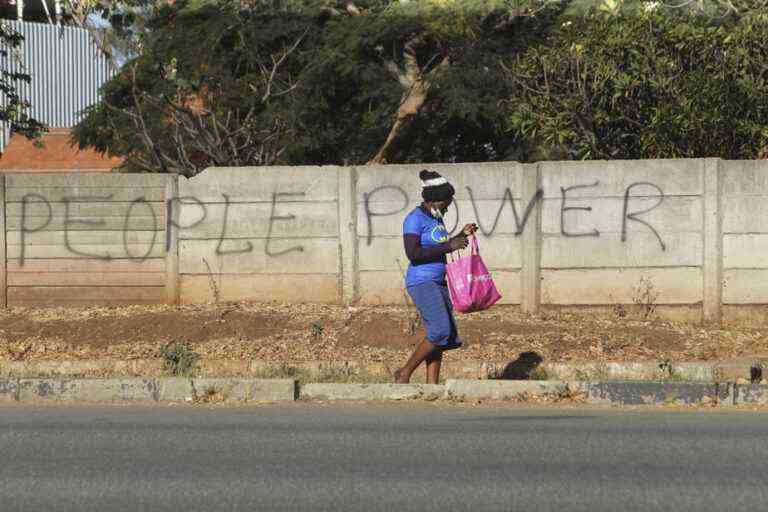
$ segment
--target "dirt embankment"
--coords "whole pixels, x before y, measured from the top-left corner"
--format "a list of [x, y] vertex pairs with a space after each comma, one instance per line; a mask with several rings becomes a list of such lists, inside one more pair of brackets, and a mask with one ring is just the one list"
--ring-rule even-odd
[[[349, 307], [338, 306], [232, 303], [215, 305], [61, 309], [10, 309], [0, 313], [0, 360], [127, 358], [157, 358], [160, 346], [175, 339], [187, 340], [202, 357], [222, 359], [256, 359], [282, 362], [355, 360], [365, 362], [387, 362], [405, 357], [423, 334], [415, 312], [401, 307]], [[498, 307], [489, 311], [457, 316], [464, 348], [451, 354], [450, 359], [512, 361], [524, 352], [535, 352], [548, 362], [577, 361], [686, 361], [724, 359], [768, 354], [768, 327], [709, 327], [651, 319], [645, 320], [606, 315], [551, 313], [535, 316], [526, 315], [511, 307]]]

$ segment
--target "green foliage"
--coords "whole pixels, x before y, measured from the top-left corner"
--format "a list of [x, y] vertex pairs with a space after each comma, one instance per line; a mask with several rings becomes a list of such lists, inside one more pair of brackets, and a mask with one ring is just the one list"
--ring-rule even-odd
[[[243, 117], [247, 111], [255, 114], [237, 127], [251, 133], [277, 125], [284, 127], [273, 159], [246, 161], [246, 165], [315, 163], [320, 164], [364, 163], [371, 159], [386, 140], [406, 90], [392, 71], [392, 64], [404, 73], [407, 46], [412, 45], [421, 74], [429, 75], [430, 90], [424, 103], [396, 140], [388, 160], [401, 162], [484, 160], [507, 158], [516, 141], [506, 135], [505, 116], [498, 103], [509, 95], [498, 61], [522, 51], [531, 40], [540, 40], [560, 8], [547, 8], [538, 16], [518, 16], [526, 10], [510, 2], [469, 0], [409, 2], [374, 0], [356, 2], [362, 15], [330, 15], [317, 4], [308, 0], [244, 9], [240, 2], [179, 2], [156, 13], [145, 36], [142, 55], [128, 63], [119, 75], [103, 87], [104, 100], [90, 110], [73, 134], [80, 147], [90, 146], [116, 156], [129, 157], [129, 167], [141, 170], [179, 170], [172, 157], [179, 147], [195, 144], [175, 136], [174, 110], [163, 105], [183, 103], [184, 98], [201, 98], [205, 107], [221, 116]], [[263, 101], [263, 71], [272, 67], [275, 57], [300, 38], [300, 45], [282, 63], [273, 82], [286, 92]], [[227, 155], [218, 159], [202, 151], [190, 155], [193, 173], [209, 165], [236, 165]], [[135, 116], [140, 114], [147, 130], [137, 127]], [[435, 69], [445, 59], [450, 65]], [[156, 154], [164, 155], [160, 166]]]
[[29, 74], [22, 72], [10, 72], [8, 64], [13, 60], [18, 58], [17, 53], [24, 39], [22, 35], [14, 30], [10, 25], [2, 23], [0, 27], [0, 59], [3, 65], [0, 74], [0, 111], [0, 121], [8, 124], [12, 133], [19, 133], [31, 139], [37, 139], [36, 144], [40, 143], [39, 138], [47, 129], [43, 124], [30, 115], [30, 105], [28, 101], [21, 97], [18, 88], [23, 83], [31, 83], [31, 78]]
[[[363, 16], [331, 18], [324, 26], [319, 45], [313, 52], [313, 66], [304, 77], [304, 86], [297, 94], [301, 99], [298, 114], [305, 136], [288, 150], [286, 157], [289, 163], [366, 163], [386, 139], [401, 102], [404, 89], [386, 66], [389, 60], [403, 70], [406, 45], [418, 37], [417, 60], [424, 74], [430, 74], [430, 88], [423, 106], [405, 127], [388, 158], [390, 162], [435, 162], [499, 160], [514, 154], [515, 139], [507, 134], [504, 112], [498, 106], [510, 93], [499, 65], [500, 60], [516, 55], [534, 41], [539, 41], [553, 24], [561, 8], [558, 3], [541, 11], [535, 16], [518, 16], [513, 2], [458, 0], [454, 1], [394, 2], [372, 2]], [[450, 61], [447, 67], [435, 69], [445, 57]]]
[[507, 79], [514, 93], [509, 97], [509, 127], [526, 145], [525, 159], [581, 159], [719, 157], [731, 159], [768, 158], [768, 89], [764, 64], [768, 59], [768, 20], [765, 13], [716, 19], [660, 9], [650, 9], [639, 15], [609, 14], [599, 11], [565, 25], [544, 44], [532, 48], [520, 59], [509, 63]]
[[[263, 165], [275, 162], [263, 156], [272, 150], [262, 144], [289, 135], [293, 131], [282, 128], [289, 123], [291, 95], [285, 94], [307, 62], [300, 55], [303, 46], [311, 39], [314, 20], [297, 13], [284, 12], [266, 8], [255, 12], [239, 11], [235, 1], [189, 7], [186, 2], [180, 2], [159, 11], [150, 23], [152, 30], [145, 35], [145, 52], [124, 66], [119, 75], [104, 85], [102, 101], [88, 110], [83, 120], [72, 132], [81, 149], [88, 146], [111, 155], [127, 157], [130, 170], [169, 171], [193, 174], [210, 165]], [[299, 41], [298, 49], [277, 66], [274, 61]]]
[[[657, 3], [626, 0], [539, 2], [522, 3], [511, 0], [359, 0], [349, 9], [350, 2], [295, 0], [269, 2], [237, 0], [185, 0], [153, 8], [140, 36], [142, 52], [103, 88], [104, 100], [90, 110], [73, 134], [79, 144], [128, 159], [128, 168], [194, 173], [210, 165], [359, 164], [369, 162], [392, 136], [384, 159], [389, 162], [456, 162], [460, 161], [700, 157], [768, 158], [768, 93], [764, 63], [768, 61], [768, 15], [763, 0], [710, 0], [688, 4], [685, 9], [668, 9]], [[412, 113], [401, 113], [412, 88], [403, 84], [411, 71], [425, 92]], [[113, 0], [92, 0], [112, 16], [128, 15], [128, 11], [114, 11]], [[130, 4], [146, 13], [146, 2], [136, 1]], [[136, 28], [126, 21], [122, 30]]]
[[175, 339], [160, 348], [160, 356], [163, 360], [167, 370], [174, 376], [190, 376], [200, 355], [194, 352], [189, 343], [183, 340]]

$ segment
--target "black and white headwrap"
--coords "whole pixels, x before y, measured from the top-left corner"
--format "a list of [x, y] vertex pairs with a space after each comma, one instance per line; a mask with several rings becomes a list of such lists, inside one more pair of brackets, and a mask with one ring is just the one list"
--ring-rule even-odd
[[455, 193], [453, 186], [442, 176], [438, 173], [433, 171], [423, 170], [418, 174], [422, 182], [422, 198], [426, 201], [430, 202], [435, 201], [444, 201], [453, 197]]

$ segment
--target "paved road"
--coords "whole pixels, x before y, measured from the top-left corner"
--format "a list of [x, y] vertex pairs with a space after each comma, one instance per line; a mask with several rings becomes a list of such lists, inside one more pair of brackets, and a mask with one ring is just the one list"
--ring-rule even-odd
[[768, 501], [768, 413], [642, 412], [566, 409], [479, 408], [429, 404], [338, 406], [295, 404], [244, 408], [18, 408], [0, 408], [0, 511], [21, 511], [300, 510], [426, 511], [431, 510], [513, 511], [764, 510]]

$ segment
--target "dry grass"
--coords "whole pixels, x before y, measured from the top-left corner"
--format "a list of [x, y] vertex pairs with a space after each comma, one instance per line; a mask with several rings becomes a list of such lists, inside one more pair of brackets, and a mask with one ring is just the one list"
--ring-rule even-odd
[[[0, 360], [83, 359], [143, 359], [159, 357], [159, 348], [173, 339], [186, 339], [193, 351], [205, 359], [260, 360], [271, 362], [336, 361], [385, 362], [401, 361], [423, 335], [419, 330], [413, 331], [413, 310], [394, 306], [349, 307], [327, 305], [238, 303], [213, 305], [167, 306], [141, 306], [69, 309], [10, 309], [0, 312]], [[536, 351], [546, 362], [589, 361], [700, 361], [768, 355], [768, 326], [739, 326], [717, 327], [607, 314], [550, 313], [538, 316], [527, 315], [512, 307], [498, 307], [489, 311], [457, 316], [459, 327], [465, 347], [448, 355], [452, 361], [469, 360], [502, 361], [513, 360], [522, 352]]]

